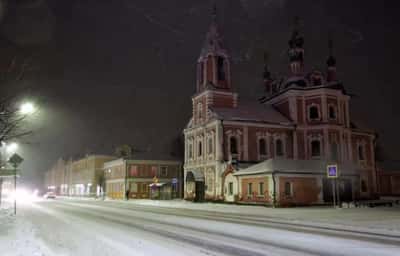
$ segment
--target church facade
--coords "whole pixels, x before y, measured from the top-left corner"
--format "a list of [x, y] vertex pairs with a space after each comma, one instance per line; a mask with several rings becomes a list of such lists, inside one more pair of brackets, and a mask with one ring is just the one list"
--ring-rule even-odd
[[376, 192], [376, 176], [374, 150], [376, 136], [373, 131], [358, 127], [352, 122], [349, 109], [351, 97], [336, 76], [336, 61], [330, 50], [325, 71], [304, 69], [304, 39], [296, 26], [293, 31], [288, 48], [289, 72], [285, 77], [273, 78], [266, 64], [264, 68], [264, 76], [265, 96], [255, 102], [242, 102], [232, 86], [230, 56], [224, 46], [214, 12], [213, 19], [197, 62], [196, 92], [192, 99], [193, 115], [185, 128], [184, 199], [199, 201], [207, 200], [286, 205], [305, 205], [326, 203], [332, 201], [332, 181], [326, 177], [326, 165], [337, 164], [340, 176], [334, 183], [338, 200], [345, 201], [372, 197]]

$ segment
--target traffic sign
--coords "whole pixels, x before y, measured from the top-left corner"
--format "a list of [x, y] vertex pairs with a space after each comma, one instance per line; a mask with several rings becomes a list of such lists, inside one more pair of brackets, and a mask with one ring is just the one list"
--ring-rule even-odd
[[173, 178], [171, 182], [173, 184], [174, 184], [178, 183], [178, 179], [177, 178]]
[[338, 173], [338, 167], [335, 163], [335, 165], [327, 165], [327, 177], [330, 178], [338, 178], [339, 174]]
[[10, 162], [15, 168], [19, 165], [24, 161], [24, 159], [16, 153], [15, 153], [9, 158], [8, 162]]

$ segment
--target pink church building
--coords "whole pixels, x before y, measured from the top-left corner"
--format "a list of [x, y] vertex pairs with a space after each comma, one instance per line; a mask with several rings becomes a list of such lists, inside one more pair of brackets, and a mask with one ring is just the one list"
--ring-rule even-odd
[[328, 203], [332, 201], [332, 180], [327, 178], [326, 169], [330, 163], [338, 166], [339, 176], [335, 185], [339, 194], [339, 201], [350, 201], [362, 198], [369, 198], [376, 193], [376, 174], [374, 148], [376, 136], [373, 131], [357, 127], [351, 120], [349, 108], [351, 97], [336, 76], [336, 61], [332, 53], [331, 42], [325, 70], [305, 70], [304, 39], [296, 25], [289, 40], [288, 57], [289, 68], [286, 76], [277, 78], [272, 77], [266, 64], [264, 68], [264, 76], [265, 96], [255, 102], [241, 102], [232, 85], [230, 56], [223, 42], [214, 12], [212, 21], [197, 63], [196, 93], [192, 96], [193, 114], [185, 129], [184, 195], [185, 199], [198, 201], [209, 200], [233, 202], [287, 205], [304, 205]]

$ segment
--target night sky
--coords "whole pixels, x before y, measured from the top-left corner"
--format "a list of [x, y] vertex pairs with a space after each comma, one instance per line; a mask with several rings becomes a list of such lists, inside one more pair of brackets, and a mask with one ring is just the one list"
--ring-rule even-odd
[[[195, 90], [195, 64], [210, 22], [212, 1], [200, 0], [47, 0], [0, 0], [0, 41], [1, 67], [9, 62], [12, 56], [31, 56], [35, 69], [18, 84], [0, 85], [14, 92], [29, 86], [29, 95], [40, 104], [40, 111], [33, 123], [34, 135], [24, 139], [19, 152], [26, 160], [22, 168], [24, 182], [38, 184], [43, 180], [42, 174], [60, 157], [76, 156], [87, 153], [113, 153], [115, 145], [130, 144], [141, 150], [147, 150], [159, 156], [170, 152], [191, 114], [191, 97]], [[284, 74], [287, 69], [287, 42], [290, 36], [294, 17], [300, 16], [305, 42], [305, 64], [307, 69], [318, 68], [325, 70], [325, 64], [328, 53], [328, 36], [332, 34], [339, 78], [344, 84], [348, 92], [355, 95], [351, 103], [351, 113], [354, 120], [377, 131], [387, 159], [400, 159], [398, 150], [400, 123], [399, 117], [400, 107], [399, 64], [400, 58], [398, 28], [399, 1], [351, 1], [217, 0], [219, 23], [232, 58], [233, 85], [243, 99], [257, 99], [262, 93], [263, 52], [268, 51], [270, 69], [275, 74]]]

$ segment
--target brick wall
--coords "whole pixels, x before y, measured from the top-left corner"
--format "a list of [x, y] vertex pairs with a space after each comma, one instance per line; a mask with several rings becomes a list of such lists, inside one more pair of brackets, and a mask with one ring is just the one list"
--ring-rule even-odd
[[[279, 177], [279, 191], [277, 197], [279, 204], [283, 206], [294, 205], [307, 205], [318, 202], [318, 195], [321, 189], [318, 185], [316, 178], [298, 177]], [[289, 196], [285, 194], [285, 183], [290, 181], [292, 188], [292, 194]]]
[[[239, 197], [239, 200], [243, 202], [270, 202], [271, 200], [268, 190], [268, 178], [266, 177], [256, 177], [252, 178], [242, 178], [241, 181], [241, 185], [240, 183], [242, 193]], [[252, 185], [252, 193], [248, 195], [248, 188], [250, 182]], [[260, 194], [259, 188], [259, 184], [263, 182], [263, 190]]]

